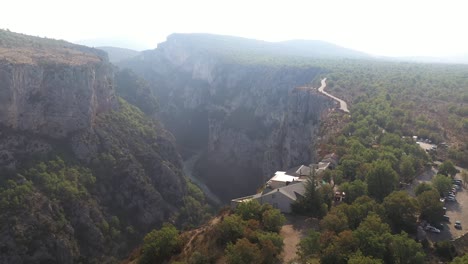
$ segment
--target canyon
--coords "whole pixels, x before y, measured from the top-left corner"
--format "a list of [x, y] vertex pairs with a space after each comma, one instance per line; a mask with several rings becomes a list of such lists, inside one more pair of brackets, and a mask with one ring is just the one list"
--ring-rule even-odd
[[[179, 150], [186, 160], [194, 154], [202, 152], [196, 162], [194, 173], [200, 178], [225, 202], [233, 198], [254, 192], [268, 178], [276, 171], [316, 161], [315, 145], [322, 115], [332, 106], [332, 100], [316, 91], [302, 91], [294, 88], [310, 83], [318, 78], [325, 71], [316, 67], [303, 67], [292, 65], [276, 65], [261, 63], [242, 63], [231, 59], [221, 50], [216, 50], [217, 44], [212, 43], [203, 36], [174, 34], [154, 50], [144, 51], [137, 57], [117, 64], [123, 68], [130, 68], [147, 80], [160, 103], [159, 115], [166, 127], [175, 136]], [[231, 41], [223, 39], [219, 41]]]

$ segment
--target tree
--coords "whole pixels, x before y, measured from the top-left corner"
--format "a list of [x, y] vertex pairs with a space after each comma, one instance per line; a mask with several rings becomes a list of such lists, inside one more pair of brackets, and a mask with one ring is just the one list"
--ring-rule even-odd
[[262, 254], [257, 244], [251, 243], [247, 238], [237, 239], [237, 241], [235, 244], [229, 243], [226, 248], [225, 252], [227, 263], [232, 264], [241, 264], [262, 263], [263, 261]]
[[341, 204], [333, 209], [344, 212], [347, 216], [348, 224], [351, 229], [356, 229], [360, 224], [369, 214], [371, 212], [377, 213], [379, 216], [385, 216], [383, 207], [374, 200], [367, 196], [362, 196], [357, 199], [350, 205], [346, 204]]
[[414, 160], [415, 159], [410, 156], [406, 155], [403, 155], [401, 159], [400, 166], [399, 165], [400, 176], [401, 180], [407, 183], [409, 183], [413, 181], [415, 177]]
[[310, 230], [308, 234], [299, 242], [298, 248], [298, 252], [302, 259], [304, 260], [309, 258], [318, 254], [320, 249], [320, 233], [313, 230]]
[[427, 191], [420, 194], [417, 198], [419, 205], [421, 211], [420, 218], [424, 219], [432, 223], [439, 223], [442, 219], [444, 213], [442, 204], [440, 201], [440, 197], [438, 192], [434, 190], [430, 190], [432, 191]]
[[332, 203], [334, 196], [334, 192], [333, 187], [329, 184], [323, 184], [319, 190], [324, 202], [328, 207], [327, 209], [330, 209], [332, 205]]
[[422, 182], [418, 184], [415, 189], [415, 195], [418, 196], [422, 193], [426, 191], [434, 190], [433, 186], [430, 183]]
[[414, 233], [416, 230], [416, 215], [419, 209], [417, 204], [417, 200], [409, 195], [404, 191], [399, 191], [397, 192], [393, 192], [388, 196], [384, 200], [383, 205], [387, 217], [390, 221], [394, 230], [400, 231], [404, 230], [410, 233]]
[[383, 264], [383, 261], [379, 259], [375, 259], [371, 257], [362, 255], [362, 253], [363, 252], [359, 251], [358, 252], [352, 255], [348, 260], [348, 264]]
[[160, 230], [154, 230], [147, 234], [144, 238], [144, 243], [142, 249], [142, 256], [140, 259], [139, 263], [144, 264], [157, 263], [161, 263], [168, 258], [174, 254], [180, 249], [181, 243], [178, 230], [174, 226], [170, 224], [164, 224]]
[[353, 236], [353, 232], [350, 230], [345, 230], [332, 238], [332, 241], [326, 245], [326, 248], [322, 250], [321, 259], [321, 263], [326, 263], [337, 264], [342, 263], [346, 264], [348, 259], [350, 255], [358, 249], [358, 243], [357, 239]]
[[224, 244], [228, 242], [233, 242], [242, 237], [243, 236], [244, 228], [244, 222], [241, 218], [241, 217], [235, 214], [229, 216], [227, 216], [220, 222], [217, 224], [216, 229], [219, 236], [217, 241], [221, 244]]
[[468, 263], [468, 253], [466, 254], [465, 255], [454, 258], [453, 261], [449, 264], [464, 264]]
[[346, 216], [343, 212], [334, 210], [326, 215], [320, 222], [320, 225], [321, 229], [335, 232], [337, 234], [344, 230], [348, 229], [348, 221]]
[[358, 161], [351, 159], [343, 159], [339, 167], [343, 171], [344, 177], [350, 179], [350, 180], [354, 180], [356, 176], [356, 170], [359, 166], [362, 163]]
[[282, 213], [277, 209], [272, 208], [263, 212], [262, 218], [262, 222], [265, 229], [265, 230], [273, 232], [279, 232], [279, 231], [286, 220], [286, 219]]
[[386, 161], [379, 160], [374, 162], [373, 165], [366, 178], [368, 186], [368, 192], [370, 196], [381, 202], [383, 199], [395, 189], [398, 182], [398, 176], [396, 172], [392, 168], [390, 164]]
[[402, 233], [398, 235], [394, 235], [390, 244], [390, 249], [392, 253], [393, 263], [400, 264], [420, 264], [424, 263], [424, 259], [425, 255], [422, 249], [422, 245], [409, 237], [406, 233], [402, 232]]
[[282, 252], [284, 243], [283, 244], [283, 239], [279, 234], [270, 232], [265, 232], [267, 233], [260, 234], [259, 233], [258, 238], [262, 254], [263, 260], [264, 258], [264, 263], [273, 263], [277, 262], [277, 258], [281, 253]]
[[292, 211], [299, 214], [307, 215], [320, 218], [324, 216], [327, 212], [328, 208], [326, 204], [324, 204], [323, 197], [320, 191], [317, 190], [317, 185], [314, 173], [308, 179], [305, 185], [305, 191], [304, 196], [295, 201], [292, 205]]
[[445, 176], [449, 176], [454, 177], [458, 171], [457, 170], [454, 165], [450, 160], [445, 160], [439, 167], [439, 173], [445, 175]]
[[463, 185], [466, 186], [468, 183], [468, 172], [465, 170], [463, 170], [461, 174], [461, 177], [463, 181]]
[[449, 261], [453, 259], [456, 255], [456, 250], [452, 242], [446, 240], [444, 241], [440, 241], [435, 243], [435, 251], [438, 256], [445, 259]]
[[351, 182], [346, 182], [341, 185], [340, 185], [339, 189], [341, 192], [345, 192], [345, 197], [344, 201], [347, 203], [351, 203], [355, 201], [358, 198], [364, 195], [366, 195], [367, 189], [367, 184], [364, 182], [360, 180], [355, 180]]
[[240, 216], [241, 216], [243, 220], [255, 219], [256, 220], [260, 221], [262, 216], [261, 207], [260, 203], [256, 200], [251, 200], [249, 201], [240, 203], [236, 208], [235, 213]]
[[390, 228], [387, 223], [383, 223], [380, 217], [374, 213], [370, 213], [353, 233], [359, 242], [359, 247], [362, 252], [367, 256], [373, 256], [374, 258], [383, 259], [387, 252], [387, 246], [391, 240]]
[[432, 183], [434, 187], [439, 193], [442, 196], [444, 196], [444, 194], [451, 190], [452, 186], [452, 181], [449, 177], [439, 174], [438, 174], [432, 179]]

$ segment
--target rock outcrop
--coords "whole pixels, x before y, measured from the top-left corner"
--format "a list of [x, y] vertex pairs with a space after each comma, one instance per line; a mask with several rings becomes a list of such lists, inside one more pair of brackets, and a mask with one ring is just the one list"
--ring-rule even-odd
[[202, 150], [205, 152], [197, 163], [197, 172], [216, 193], [226, 200], [253, 192], [275, 171], [314, 161], [314, 144], [322, 112], [330, 106], [330, 100], [312, 90], [302, 91], [293, 88], [312, 82], [322, 70], [312, 67], [288, 66], [278, 66], [273, 64], [240, 62], [217, 50], [213, 50], [208, 42], [201, 45], [187, 35], [172, 35], [155, 50], [143, 52], [141, 56], [122, 63], [121, 66], [132, 68], [150, 82], [155, 94], [160, 99], [160, 114], [166, 126], [175, 136], [183, 154], [187, 155]]
[[113, 84], [113, 72], [107, 59], [107, 55], [101, 51], [81, 46], [72, 46], [67, 43], [60, 45], [52, 40], [47, 40], [29, 37], [18, 34], [2, 32], [0, 36], [2, 40], [0, 47], [0, 124], [9, 128], [32, 132], [58, 138], [66, 136], [72, 132], [92, 126], [98, 114], [115, 108], [117, 104]]

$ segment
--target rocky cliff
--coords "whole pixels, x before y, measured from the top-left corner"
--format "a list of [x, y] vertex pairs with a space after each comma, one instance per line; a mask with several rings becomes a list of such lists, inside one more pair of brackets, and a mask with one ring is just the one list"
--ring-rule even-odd
[[[105, 54], [96, 50], [59, 41], [37, 38], [0, 30], [0, 223], [0, 263], [115, 263], [141, 241], [144, 234], [168, 220], [180, 226], [186, 224], [199, 224], [205, 216], [203, 195], [183, 175], [181, 159], [175, 147], [173, 136], [160, 125], [157, 120], [150, 118], [136, 107], [117, 97], [115, 86], [119, 87], [123, 97], [140, 97], [148, 92], [143, 87], [131, 91], [131, 86], [138, 85], [138, 78], [127, 72], [114, 72]], [[153, 113], [158, 105], [154, 100], [133, 98], [147, 111]]]
[[121, 66], [132, 68], [149, 81], [156, 95], [161, 98], [160, 113], [167, 128], [174, 134], [183, 153], [188, 156], [193, 152], [204, 151], [197, 164], [197, 172], [217, 194], [226, 200], [254, 192], [275, 171], [314, 161], [314, 146], [321, 115], [330, 105], [330, 101], [312, 90], [295, 90], [294, 88], [311, 82], [322, 72], [320, 68], [278, 64], [262, 62], [239, 60], [245, 57], [241, 50], [231, 49], [226, 51], [225, 47], [231, 47], [229, 42], [214, 44], [198, 35], [172, 35], [155, 50], [143, 52], [141, 56], [122, 63]]
[[74, 131], [89, 127], [93, 124], [97, 115], [102, 112], [113, 109], [117, 106], [113, 85], [113, 72], [107, 60], [106, 54], [94, 49], [78, 46], [71, 46], [66, 43], [62, 45], [37, 38], [27, 38], [21, 35], [6, 32], [2, 32], [0, 36], [2, 40], [0, 50], [0, 124], [12, 128], [57, 137], [63, 137]]

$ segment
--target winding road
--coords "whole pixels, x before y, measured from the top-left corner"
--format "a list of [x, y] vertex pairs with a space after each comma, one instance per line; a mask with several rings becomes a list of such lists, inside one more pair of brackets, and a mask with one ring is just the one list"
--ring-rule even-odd
[[328, 78], [325, 78], [321, 80], [321, 85], [318, 89], [319, 92], [339, 102], [340, 104], [340, 108], [338, 108], [344, 112], [348, 113], [350, 112], [348, 108], [347, 103], [343, 100], [336, 97], [324, 91], [324, 90], [326, 86], [326, 79]]

